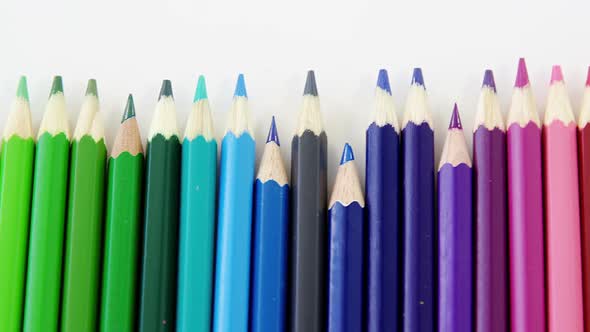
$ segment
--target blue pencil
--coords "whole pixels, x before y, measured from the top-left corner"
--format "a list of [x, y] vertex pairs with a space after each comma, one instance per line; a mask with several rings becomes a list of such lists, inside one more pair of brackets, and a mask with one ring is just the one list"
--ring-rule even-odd
[[399, 152], [400, 148], [399, 126], [390, 87], [387, 70], [381, 69], [377, 81], [375, 110], [371, 118], [372, 122], [366, 132], [366, 168], [367, 236], [366, 248], [367, 302], [367, 321], [366, 328], [368, 332], [397, 331], [401, 326], [401, 254], [401, 229], [399, 208], [400, 200]]
[[178, 294], [177, 307], [177, 332], [202, 331], [208, 331], [211, 326], [211, 308], [213, 284], [215, 220], [217, 152], [217, 143], [215, 139], [213, 126], [204, 77], [200, 76], [198, 82], [193, 105], [193, 109], [188, 119], [182, 149], [181, 193]]
[[402, 127], [403, 189], [403, 214], [404, 234], [403, 245], [404, 277], [403, 281], [404, 289], [403, 327], [405, 332], [433, 332], [436, 328], [436, 288], [434, 220], [434, 135], [431, 116], [427, 101], [427, 97], [421, 69], [415, 68], [413, 75], [412, 83], [408, 96]]
[[363, 330], [363, 257], [364, 199], [357, 171], [353, 162], [354, 158], [352, 149], [349, 145], [345, 144], [329, 205], [329, 247], [328, 251], [329, 269], [328, 306], [328, 332], [359, 332]]
[[255, 222], [254, 229], [252, 286], [250, 332], [281, 332], [285, 330], [287, 264], [289, 205], [289, 187], [287, 175], [280, 152], [280, 145], [274, 117], [273, 118], [255, 184]]
[[229, 118], [229, 123], [222, 142], [219, 191], [219, 200], [217, 236], [216, 264], [213, 331], [218, 332], [248, 332], [249, 284], [250, 253], [252, 216], [252, 195], [254, 178], [255, 146], [250, 123], [246, 91], [243, 74], [239, 74]]

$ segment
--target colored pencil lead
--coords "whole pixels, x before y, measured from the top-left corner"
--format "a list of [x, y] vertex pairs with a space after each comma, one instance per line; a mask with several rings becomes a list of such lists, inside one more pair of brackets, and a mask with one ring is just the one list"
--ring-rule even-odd
[[555, 65], [552, 67], [552, 71], [550, 83], [552, 84], [556, 82], [563, 82], [563, 75], [562, 71], [561, 66], [557, 65]]
[[52, 84], [50, 95], [54, 95], [58, 93], [63, 93], [63, 84], [62, 77], [60, 76], [55, 76]]
[[174, 98], [173, 94], [172, 89], [171, 81], [166, 79], [167, 80], [163, 80], [159, 96], [158, 100], [159, 100], [163, 97], [169, 97]]
[[458, 110], [457, 104], [455, 102], [454, 107], [452, 112], [451, 121], [450, 119], [449, 129], [463, 129], [462, 126], [461, 121]]
[[424, 87], [425, 89], [425, 86], [422, 72], [421, 68], [414, 68], [413, 72], [412, 81], [412, 85], [420, 85]]
[[492, 89], [493, 89], [494, 93], [496, 93], [496, 87], [493, 71], [489, 69], [485, 71], [483, 80], [482, 87], [488, 87]]
[[342, 165], [346, 163], [355, 159], [354, 156], [354, 154], [351, 146], [347, 143], [345, 143], [342, 154], [340, 162], [340, 165]]
[[121, 123], [122, 123], [131, 118], [136, 116], [134, 102], [132, 94], [129, 94], [128, 97], [127, 102], [122, 118]]
[[29, 96], [28, 92], [27, 81], [26, 76], [22, 75], [20, 79], [18, 85], [16, 96], [25, 100], [28, 102], [29, 100]]
[[275, 118], [276, 117], [272, 116], [271, 124], [266, 142], [268, 143], [272, 141], [273, 142], [280, 146], [280, 143], [278, 134], [276, 126]]
[[248, 98], [247, 91], [246, 89], [244, 76], [243, 74], [239, 74], [238, 77], [234, 94], [235, 97], [243, 97]]
[[198, 81], [194, 97], [194, 102], [197, 102], [201, 100], [208, 99], [207, 89], [206, 86], [205, 77], [201, 74], [198, 79]]
[[586, 82], [586, 84], [585, 84], [587, 87], [590, 86], [590, 67], [588, 67]]
[[94, 79], [89, 79], [87, 85], [86, 93], [85, 94], [86, 96], [93, 95], [97, 97], [98, 97], [97, 84], [96, 80]]
[[391, 90], [388, 75], [387, 70], [383, 69], [381, 69], [378, 75], [377, 86], [391, 95]]
[[524, 58], [520, 58], [519, 60], [516, 79], [515, 83], [515, 87], [521, 88], [524, 87], [529, 84], [529, 80], [528, 73], [526, 65], [525, 60]]
[[309, 70], [307, 74], [307, 76], [304, 91], [304, 95], [307, 95], [318, 96], [318, 92], [316, 83], [315, 74], [313, 70]]

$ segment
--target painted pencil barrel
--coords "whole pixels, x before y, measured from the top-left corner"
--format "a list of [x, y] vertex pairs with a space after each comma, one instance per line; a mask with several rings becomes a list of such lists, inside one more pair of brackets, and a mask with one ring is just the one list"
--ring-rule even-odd
[[470, 167], [462, 163], [456, 166], [446, 163], [438, 172], [439, 221], [438, 252], [439, 250], [438, 265], [439, 278], [438, 283], [438, 305], [439, 311], [438, 320], [438, 332], [467, 332], [472, 331], [473, 304], [472, 244], [472, 171]]
[[533, 122], [529, 122], [526, 126], [522, 127], [517, 123], [510, 125], [507, 132], [507, 147], [509, 208], [510, 290], [511, 330], [515, 332], [526, 331], [545, 331], [545, 301], [543, 212], [541, 159], [541, 129]]
[[254, 241], [253, 245], [252, 288], [250, 332], [280, 332], [285, 331], [287, 279], [287, 266], [289, 202], [289, 185], [282, 186], [272, 179], [263, 183], [257, 178], [255, 185], [255, 201], [254, 210], [255, 221], [253, 237]]
[[136, 326], [136, 311], [137, 277], [139, 257], [139, 242], [141, 227], [141, 212], [143, 173], [144, 158], [142, 153], [132, 155], [128, 152], [123, 152], [116, 157], [109, 159], [108, 189], [107, 191], [105, 229], [104, 254], [100, 327], [100, 332], [134, 331]]
[[248, 330], [248, 318], [250, 271], [250, 255], [252, 216], [252, 196], [254, 181], [255, 151], [255, 144], [253, 138], [248, 133], [244, 133], [237, 138], [230, 131], [222, 140], [220, 179], [216, 263], [213, 330], [217, 332], [227, 331], [244, 332]]
[[292, 166], [291, 170], [292, 188], [291, 209], [290, 282], [289, 332], [315, 332], [324, 331], [325, 327], [326, 297], [327, 293], [326, 286], [327, 237], [326, 210], [327, 203], [326, 199], [327, 139], [324, 131], [318, 136], [308, 129], [300, 136], [295, 136], [292, 141]]
[[401, 276], [401, 230], [399, 205], [400, 201], [399, 146], [400, 141], [399, 136], [391, 124], [381, 127], [373, 123], [368, 129], [366, 135], [366, 169], [367, 233], [366, 254], [367, 260], [365, 266], [367, 273], [367, 328], [369, 332], [394, 331], [401, 328], [402, 307]]
[[475, 222], [476, 284], [475, 288], [476, 300], [476, 331], [481, 332], [498, 332], [507, 331], [509, 327], [508, 312], [509, 308], [508, 303], [507, 238], [508, 232], [507, 207], [506, 168], [506, 135], [504, 131], [497, 128], [490, 130], [484, 126], [480, 126], [475, 132], [473, 137], [474, 159], [474, 176]]
[[211, 311], [213, 287], [214, 248], [216, 192], [217, 154], [217, 144], [215, 140], [208, 141], [201, 135], [192, 140], [184, 139], [182, 149], [181, 199], [180, 220], [179, 275], [178, 284], [177, 331], [209, 331], [211, 324]]
[[68, 208], [63, 284], [62, 288], [61, 331], [86, 331], [93, 330], [97, 326], [99, 274], [102, 243], [103, 202], [106, 147], [102, 139], [97, 142], [90, 135], [81, 137], [80, 141], [74, 140], [71, 149], [69, 201]]
[[329, 271], [327, 332], [359, 332], [363, 330], [362, 322], [363, 302], [363, 226], [364, 211], [357, 201], [347, 206], [343, 206], [340, 202], [336, 202], [329, 210], [329, 248], [328, 253]]
[[155, 134], [148, 143], [146, 157], [146, 168], [145, 201], [143, 239], [143, 253], [141, 275], [139, 321], [139, 329], [144, 332], [153, 331], [173, 331], [175, 327], [176, 312], [177, 270], [178, 259], [177, 255], [178, 237], [178, 232], [180, 160], [180, 146], [177, 136], [173, 135], [168, 140], [160, 134]]
[[404, 323], [404, 331], [433, 331], [436, 326], [435, 268], [434, 219], [434, 134], [428, 123], [424, 122], [419, 125], [409, 122], [402, 131], [403, 178], [404, 182], [403, 190], [404, 246], [403, 250], [404, 274]]
[[34, 177], [28, 257], [26, 290], [23, 325], [24, 331], [40, 331], [45, 332], [58, 330], [63, 248], [64, 226], [66, 206], [68, 166], [70, 143], [64, 132], [53, 136], [46, 132], [40, 136], [37, 143], [34, 170]]
[[553, 332], [560, 331], [583, 331], [583, 317], [580, 229], [578, 185], [576, 130], [576, 125], [572, 122], [565, 126], [560, 120], [556, 120], [544, 126], [543, 132], [544, 148], [544, 153], [546, 233], [548, 330]]
[[22, 312], [25, 281], [25, 271], [27, 256], [27, 248], [32, 185], [33, 177], [33, 163], [35, 143], [32, 137], [25, 139], [15, 135], [2, 141], [0, 168], [0, 215], [0, 331], [13, 332], [21, 331]]
[[[583, 314], [587, 321], [590, 316], [590, 125], [586, 124], [583, 128], [578, 128], [578, 160], [580, 204], [581, 244], [581, 248], [583, 276], [583, 299], [584, 303], [583, 307], [584, 311]], [[585, 323], [585, 331], [590, 331], [590, 323]]]

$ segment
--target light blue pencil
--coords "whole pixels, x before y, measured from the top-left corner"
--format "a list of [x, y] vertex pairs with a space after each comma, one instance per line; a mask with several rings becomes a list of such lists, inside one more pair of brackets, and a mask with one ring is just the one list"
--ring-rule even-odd
[[217, 241], [213, 332], [248, 332], [248, 325], [249, 289], [251, 228], [252, 224], [252, 197], [254, 178], [255, 150], [255, 144], [250, 123], [244, 76], [239, 74], [227, 129], [222, 142], [220, 177]]
[[213, 284], [216, 184], [217, 148], [204, 77], [200, 76], [198, 82], [192, 110], [187, 123], [182, 149], [181, 196], [180, 225], [179, 268], [177, 314], [177, 332], [202, 331], [209, 331], [211, 324], [211, 311]]

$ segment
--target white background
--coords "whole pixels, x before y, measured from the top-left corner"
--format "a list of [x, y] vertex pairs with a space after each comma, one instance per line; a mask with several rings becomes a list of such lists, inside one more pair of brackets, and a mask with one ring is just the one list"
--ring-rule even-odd
[[71, 127], [73, 131], [87, 79], [97, 78], [103, 111], [106, 115], [107, 145], [112, 143], [128, 92], [134, 93], [139, 122], [145, 140], [162, 78], [171, 79], [177, 104], [179, 128], [181, 135], [191, 106], [197, 75], [206, 75], [218, 138], [223, 134], [237, 73], [244, 72], [256, 127], [257, 153], [260, 158], [271, 115], [276, 114], [286, 162], [290, 160], [290, 141], [294, 131], [307, 69], [315, 69], [329, 146], [330, 184], [334, 177], [343, 143], [350, 142], [355, 150], [359, 168], [364, 173], [364, 137], [378, 69], [388, 68], [400, 120], [413, 66], [422, 66], [435, 121], [438, 161], [453, 101], [457, 101], [470, 143], [473, 118], [484, 68], [494, 69], [504, 114], [509, 104], [518, 56], [526, 57], [539, 111], [543, 112], [551, 65], [562, 64], [574, 107], [578, 113], [587, 67], [590, 63], [590, 12], [587, 2], [553, 1], [545, 4], [538, 1], [388, 1], [249, 1], [82, 1], [14, 1], [0, 0], [0, 110], [0, 127], [4, 126], [7, 111], [14, 94], [19, 75], [28, 74], [35, 132], [39, 125], [53, 74], [63, 75]]

